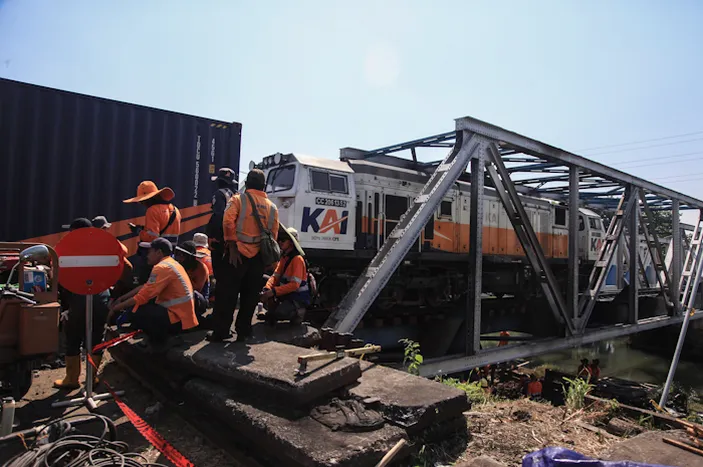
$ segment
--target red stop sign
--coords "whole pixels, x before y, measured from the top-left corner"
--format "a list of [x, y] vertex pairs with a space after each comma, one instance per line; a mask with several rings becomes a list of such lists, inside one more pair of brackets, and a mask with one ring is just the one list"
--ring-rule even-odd
[[124, 268], [124, 251], [119, 241], [111, 234], [106, 231], [96, 228], [81, 228], [71, 232], [61, 239], [55, 248], [57, 254], [59, 258], [59, 283], [71, 292], [84, 295], [98, 294], [106, 290], [118, 281]]

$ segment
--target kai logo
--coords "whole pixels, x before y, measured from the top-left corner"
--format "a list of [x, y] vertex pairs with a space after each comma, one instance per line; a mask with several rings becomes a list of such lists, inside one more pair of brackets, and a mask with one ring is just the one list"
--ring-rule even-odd
[[[320, 233], [327, 233], [331, 231], [335, 234], [339, 234], [343, 235], [347, 233], [347, 229], [348, 211], [342, 211], [340, 218], [336, 209], [330, 208], [316, 208], [312, 211], [310, 207], [304, 207], [302, 219], [301, 232], [308, 232], [311, 228], [313, 232]], [[322, 216], [322, 222], [318, 221]]]
[[601, 248], [603, 243], [603, 239], [599, 238], [591, 238], [590, 241], [590, 247], [591, 251], [600, 251]]

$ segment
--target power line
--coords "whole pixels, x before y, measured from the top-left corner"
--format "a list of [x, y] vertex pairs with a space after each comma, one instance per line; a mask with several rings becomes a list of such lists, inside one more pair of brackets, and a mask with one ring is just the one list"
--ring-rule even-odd
[[703, 140], [703, 138], [695, 138], [693, 139], [653, 145], [649, 145], [640, 147], [623, 149], [614, 151], [609, 151], [593, 154], [588, 154], [588, 157], [601, 156], [601, 155], [614, 154], [625, 152], [635, 151], [653, 148], [657, 147], [661, 147], [674, 145], [692, 142], [699, 141]]
[[637, 144], [653, 142], [682, 137], [695, 135], [699, 134], [703, 134], [703, 130], [684, 134], [674, 135], [651, 139], [631, 142], [625, 143], [614, 144], [577, 150], [579, 152], [585, 152], [595, 150], [626, 146]]
[[[692, 152], [660, 156], [656, 156], [644, 158], [640, 158], [634, 159], [613, 163], [612, 165], [616, 166], [636, 164], [640, 162], [645, 161], [659, 160], [661, 164], [666, 164], [672, 159], [677, 159], [683, 157], [694, 155], [699, 155], [703, 154], [703, 151], [698, 151], [696, 152]], [[639, 165], [635, 165], [636, 168]]]

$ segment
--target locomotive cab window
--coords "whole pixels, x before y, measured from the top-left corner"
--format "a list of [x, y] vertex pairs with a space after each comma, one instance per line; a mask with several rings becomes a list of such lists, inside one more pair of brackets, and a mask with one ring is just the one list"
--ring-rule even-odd
[[288, 166], [279, 167], [272, 170], [268, 173], [266, 188], [266, 193], [272, 193], [289, 190], [294, 186], [295, 174], [295, 165], [286, 165]]
[[599, 223], [599, 219], [594, 217], [589, 217], [589, 227], [592, 229], [599, 230], [600, 228]]
[[556, 207], [555, 212], [555, 225], [562, 226], [566, 226], [566, 208]]
[[583, 216], [579, 216], [579, 231], [584, 231], [585, 229], [585, 225]]
[[320, 191], [347, 194], [348, 190], [347, 177], [345, 176], [333, 174], [327, 172], [310, 169], [311, 187], [313, 191]]
[[439, 210], [438, 217], [441, 218], [451, 218], [452, 216], [452, 202], [450, 201], [444, 201], [444, 199], [441, 203]]

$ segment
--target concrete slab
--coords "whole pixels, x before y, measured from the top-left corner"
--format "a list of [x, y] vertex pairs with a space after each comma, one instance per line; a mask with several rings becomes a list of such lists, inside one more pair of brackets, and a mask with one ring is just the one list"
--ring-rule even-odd
[[605, 460], [618, 461], [627, 460], [637, 462], [675, 467], [686, 467], [703, 466], [703, 457], [672, 445], [667, 444], [662, 441], [664, 437], [686, 442], [688, 438], [684, 430], [671, 430], [669, 431], [650, 431], [618, 443], [601, 457]]
[[263, 397], [279, 398], [287, 404], [300, 405], [308, 403], [355, 382], [361, 375], [360, 365], [357, 359], [347, 358], [324, 362], [315, 362], [308, 365], [308, 373], [303, 377], [296, 376], [294, 371], [298, 368], [297, 357], [312, 352], [295, 346], [274, 342], [266, 342], [247, 344], [230, 342], [218, 343], [210, 343], [204, 339], [205, 331], [197, 331], [183, 334], [171, 340], [171, 346], [163, 353], [150, 353], [136, 344], [138, 339], [121, 344], [119, 352], [135, 353], [155, 362], [155, 366], [168, 366], [182, 375], [197, 375], [237, 389], [260, 393]]
[[275, 458], [282, 465], [291, 465], [307, 467], [320, 467], [373, 466], [401, 439], [405, 436], [403, 429], [386, 424], [379, 430], [363, 433], [334, 432], [307, 416], [297, 417], [286, 417], [268, 412], [242, 402], [225, 387], [200, 378], [194, 378], [185, 384], [183, 393], [213, 415], [223, 421], [241, 436], [246, 438], [267, 456]]
[[321, 338], [320, 332], [314, 327], [304, 324], [292, 325], [288, 323], [277, 323], [276, 326], [270, 326], [255, 317], [253, 322], [252, 331], [255, 339], [262, 340], [279, 342], [296, 346], [309, 348], [317, 345]]
[[358, 383], [349, 390], [350, 394], [363, 399], [372, 398], [378, 399], [379, 408], [386, 418], [399, 425], [407, 428], [409, 433], [413, 434], [435, 423], [458, 417], [465, 411], [469, 409], [469, 403], [465, 392], [424, 378], [411, 375], [405, 372], [362, 361], [361, 366], [362, 376]]

